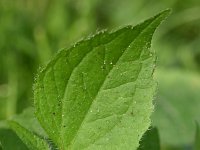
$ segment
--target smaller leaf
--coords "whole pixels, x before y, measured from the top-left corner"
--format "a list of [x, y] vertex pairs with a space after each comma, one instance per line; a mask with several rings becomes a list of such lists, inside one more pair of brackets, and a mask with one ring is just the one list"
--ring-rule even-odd
[[9, 121], [10, 126], [16, 133], [19, 137], [27, 146], [30, 150], [49, 150], [50, 148], [50, 146], [46, 143], [48, 142], [38, 136], [32, 132], [26, 129], [16, 122], [14, 121]]
[[24, 110], [23, 111], [21, 114], [16, 115], [11, 118], [11, 120], [16, 122], [18, 123], [25, 128], [34, 133], [38, 135], [43, 137], [48, 138], [48, 137], [43, 129], [36, 118], [35, 119], [34, 112], [34, 108], [32, 107], [28, 107], [30, 108], [27, 108]]
[[28, 148], [26, 146], [13, 131], [7, 128], [3, 127], [4, 128], [0, 128], [0, 150], [13, 150], [14, 147], [14, 150], [28, 150]]
[[142, 138], [140, 142], [140, 146], [139, 146], [138, 150], [160, 150], [160, 143], [159, 136], [157, 128], [153, 128], [151, 127], [150, 129], [146, 131]]
[[194, 147], [196, 147], [193, 149], [197, 150], [200, 150], [200, 127], [198, 123], [196, 123], [196, 130], [195, 143]]

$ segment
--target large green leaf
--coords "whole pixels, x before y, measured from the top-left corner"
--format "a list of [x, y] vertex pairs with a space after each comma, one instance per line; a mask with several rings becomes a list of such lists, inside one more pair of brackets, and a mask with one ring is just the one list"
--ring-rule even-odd
[[155, 128], [150, 127], [150, 129], [146, 131], [142, 138], [140, 142], [140, 146], [139, 146], [138, 150], [160, 150], [160, 143], [159, 136], [157, 128], [153, 127]]
[[148, 128], [150, 124], [150, 116], [153, 109], [152, 101], [156, 85], [152, 76], [154, 68], [155, 56], [150, 50], [152, 36], [155, 30], [162, 20], [169, 14], [169, 9], [157, 15], [134, 27], [128, 26], [114, 32], [102, 32], [86, 40], [81, 41], [71, 48], [60, 51], [52, 61], [44, 68], [39, 73], [34, 88], [34, 96], [36, 111], [36, 115], [41, 124], [49, 136], [60, 149], [135, 149], [139, 146], [139, 141], [143, 134]]

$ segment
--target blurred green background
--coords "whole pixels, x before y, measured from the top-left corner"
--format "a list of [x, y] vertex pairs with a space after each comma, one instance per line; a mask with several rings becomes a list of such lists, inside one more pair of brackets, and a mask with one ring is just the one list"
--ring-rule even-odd
[[[158, 81], [158, 90], [155, 99], [155, 111], [152, 116], [152, 121], [153, 125], [158, 127], [161, 140], [162, 150], [173, 149], [180, 149], [191, 150], [194, 142], [195, 132], [195, 122], [200, 121], [200, 0], [93, 0], [0, 0], [0, 121], [0, 146], [5, 144], [4, 148], [8, 150], [12, 149], [8, 143], [11, 142], [18, 145], [19, 149], [27, 149], [21, 142], [21, 147], [19, 146], [21, 141], [3, 124], [3, 120], [8, 119], [15, 114], [19, 114], [26, 108], [33, 105], [33, 96], [32, 85], [39, 66], [45, 65], [52, 56], [60, 49], [69, 46], [82, 38], [92, 34], [102, 29], [115, 29], [128, 24], [134, 25], [166, 8], [172, 8], [173, 11], [170, 17], [162, 25], [156, 33], [153, 42], [152, 49], [156, 51], [158, 56], [155, 77]], [[15, 137], [15, 141], [8, 137]]]

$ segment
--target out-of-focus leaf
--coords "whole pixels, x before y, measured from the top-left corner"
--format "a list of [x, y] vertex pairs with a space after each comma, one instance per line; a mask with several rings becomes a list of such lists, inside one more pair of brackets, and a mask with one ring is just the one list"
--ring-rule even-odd
[[195, 141], [194, 150], [200, 150], [200, 127], [198, 123], [196, 125], [196, 132]]
[[150, 127], [144, 134], [140, 142], [140, 146], [139, 146], [138, 150], [160, 150], [160, 143], [159, 136], [157, 128], [154, 128]]
[[0, 120], [6, 119], [6, 111], [7, 113], [6, 108], [6, 98], [4, 97], [0, 97]]
[[2, 145], [0, 140], [0, 150], [3, 150]]
[[156, 107], [152, 117], [154, 126], [157, 126], [160, 133], [161, 141], [162, 145], [171, 145], [178, 146], [182, 145], [185, 146], [189, 145], [193, 143], [193, 136], [195, 132], [194, 122], [196, 120], [200, 121], [200, 103], [199, 99], [200, 95], [200, 79], [199, 74], [192, 73], [184, 71], [172, 70], [171, 71], [162, 69], [158, 71], [157, 70], [156, 75], [159, 83], [158, 92], [156, 103]]

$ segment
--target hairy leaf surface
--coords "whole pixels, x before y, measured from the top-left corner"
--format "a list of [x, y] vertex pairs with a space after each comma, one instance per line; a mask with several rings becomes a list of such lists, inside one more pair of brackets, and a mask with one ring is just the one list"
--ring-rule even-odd
[[148, 128], [150, 124], [150, 116], [153, 109], [152, 101], [154, 94], [156, 85], [152, 76], [154, 68], [155, 57], [154, 53], [150, 50], [152, 36], [155, 30], [164, 18], [169, 14], [168, 10], [157, 15], [134, 27], [128, 26], [111, 33], [107, 32], [102, 32], [86, 40], [81, 41], [71, 48], [60, 51], [52, 61], [44, 68], [39, 73], [34, 88], [34, 96], [36, 111], [36, 115], [41, 124], [49, 136], [61, 150], [76, 149], [135, 149], [139, 146], [139, 141], [143, 134]]

